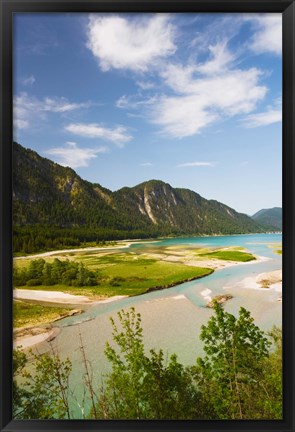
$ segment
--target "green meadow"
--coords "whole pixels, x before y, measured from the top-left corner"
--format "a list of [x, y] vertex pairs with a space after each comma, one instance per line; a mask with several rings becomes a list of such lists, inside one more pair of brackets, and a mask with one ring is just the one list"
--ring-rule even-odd
[[55, 320], [63, 317], [67, 315], [70, 310], [70, 308], [61, 307], [45, 306], [38, 304], [33, 304], [28, 302], [20, 301], [13, 301], [13, 322], [14, 328], [20, 328], [24, 327], [44, 324], [49, 323]]
[[[216, 259], [240, 262], [246, 262], [255, 260], [254, 256], [237, 248], [212, 250], [212, 249], [187, 250], [180, 248], [158, 248], [156, 252], [151, 245], [151, 250], [143, 252], [105, 251], [92, 251], [66, 252], [59, 255], [40, 258], [47, 263], [52, 264], [57, 260], [83, 266], [88, 271], [92, 273], [92, 281], [94, 277], [96, 282], [89, 286], [80, 286], [75, 282], [64, 283], [59, 279], [52, 283], [41, 282], [34, 284], [29, 280], [16, 288], [25, 289], [65, 292], [69, 294], [86, 296], [94, 300], [120, 295], [129, 296], [136, 296], [153, 290], [171, 287], [183, 282], [203, 277], [212, 273], [213, 269], [205, 267], [198, 267], [191, 265], [189, 260], [196, 256], [201, 260]], [[16, 301], [14, 307], [14, 324], [15, 328], [47, 323], [65, 315], [69, 312], [69, 308], [54, 306], [45, 306], [41, 304], [33, 304], [28, 302]], [[17, 272], [28, 271], [35, 260], [36, 266], [40, 257], [28, 258], [15, 260], [15, 268]]]
[[[199, 278], [207, 275], [213, 272], [213, 269], [185, 265], [181, 263], [174, 263], [161, 261], [150, 257], [146, 255], [140, 255], [129, 253], [117, 253], [104, 255], [100, 254], [80, 253], [79, 254], [67, 255], [67, 259], [83, 263], [87, 269], [96, 272], [97, 276], [97, 285], [91, 286], [70, 286], [61, 284], [29, 286], [25, 285], [17, 288], [50, 290], [67, 292], [71, 294], [84, 295], [96, 298], [103, 297], [108, 297], [116, 295], [126, 295], [130, 296], [142, 294], [150, 290], [169, 287], [185, 281]], [[17, 260], [16, 267], [21, 269], [28, 265], [28, 260]], [[54, 258], [50, 257], [45, 260], [51, 263]]]
[[235, 250], [223, 250], [219, 251], [216, 251], [203, 254], [201, 254], [201, 256], [209, 258], [213, 258], [223, 260], [235, 261], [240, 262], [248, 262], [256, 259], [252, 254]]

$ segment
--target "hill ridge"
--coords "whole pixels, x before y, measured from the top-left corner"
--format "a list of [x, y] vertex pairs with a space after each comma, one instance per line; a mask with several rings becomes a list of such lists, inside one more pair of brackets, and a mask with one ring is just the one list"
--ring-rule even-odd
[[252, 217], [253, 221], [254, 220], [269, 230], [282, 230], [282, 208], [280, 207], [271, 207], [273, 208], [262, 209], [255, 213]]
[[25, 148], [14, 142], [14, 168], [17, 173], [14, 177], [13, 193], [14, 227], [39, 226], [66, 229], [84, 230], [89, 233], [93, 232], [92, 237], [101, 239], [118, 238], [154, 237], [172, 235], [190, 235], [235, 234], [255, 232], [259, 232], [263, 230], [258, 223], [246, 215], [238, 212], [226, 205], [215, 200], [207, 200], [196, 192], [186, 188], [173, 188], [170, 184], [163, 181], [154, 179], [146, 181], [132, 187], [125, 187], [113, 192], [98, 183], [91, 183], [83, 179], [71, 168], [62, 166], [48, 159], [41, 156], [36, 152]]

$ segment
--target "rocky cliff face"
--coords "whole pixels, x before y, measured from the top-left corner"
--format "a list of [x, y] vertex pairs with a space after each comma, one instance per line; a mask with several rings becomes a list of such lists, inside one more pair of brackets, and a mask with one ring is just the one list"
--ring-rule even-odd
[[154, 225], [170, 227], [178, 230], [184, 233], [192, 233], [192, 232], [205, 234], [222, 233], [257, 232], [261, 230], [261, 227], [247, 216], [239, 213], [233, 209], [217, 201], [211, 200], [207, 200], [191, 190], [185, 189], [173, 188], [168, 184], [161, 181], [152, 180], [130, 188], [124, 188], [115, 193], [116, 198], [124, 205], [129, 206], [133, 213], [143, 218], [148, 222]]

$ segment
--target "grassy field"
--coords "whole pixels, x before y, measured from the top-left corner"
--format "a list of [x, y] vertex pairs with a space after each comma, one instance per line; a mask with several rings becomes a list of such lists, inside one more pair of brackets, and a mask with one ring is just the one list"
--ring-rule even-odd
[[[94, 286], [75, 287], [62, 284], [51, 285], [25, 286], [17, 287], [35, 290], [61, 291], [70, 294], [86, 296], [95, 300], [120, 295], [130, 296], [139, 295], [155, 289], [167, 288], [189, 280], [200, 278], [210, 274], [214, 271], [206, 266], [205, 262], [203, 267], [190, 264], [190, 260], [195, 260], [196, 255], [201, 262], [212, 258], [216, 259], [244, 262], [255, 260], [254, 256], [245, 252], [240, 248], [233, 248], [227, 250], [199, 248], [197, 252], [195, 248], [155, 248], [151, 245], [150, 250], [138, 251], [93, 251], [65, 252], [56, 256], [43, 257], [45, 261], [52, 263], [55, 258], [62, 260], [66, 259], [77, 262], [81, 262], [90, 270], [98, 273], [98, 284]], [[40, 305], [17, 301], [14, 307], [14, 324], [15, 328], [27, 326], [38, 325], [52, 321], [68, 313], [70, 309], [65, 307], [56, 307]], [[34, 258], [26, 258], [15, 261], [15, 267], [19, 269], [27, 267]]]
[[[72, 257], [75, 261], [82, 262], [91, 270], [95, 270], [99, 272], [99, 285], [90, 287], [76, 287], [61, 285], [41, 286], [29, 287], [27, 286], [18, 288], [24, 288], [60, 291], [78, 295], [85, 295], [91, 297], [108, 297], [116, 295], [138, 295], [146, 292], [154, 288], [163, 288], [175, 285], [181, 282], [202, 277], [212, 273], [212, 269], [189, 266], [179, 263], [164, 262], [153, 259], [146, 256], [129, 253], [118, 253], [114, 254], [102, 255], [96, 254], [76, 254]], [[24, 266], [23, 261], [20, 266]]]
[[256, 259], [253, 255], [245, 252], [243, 252], [236, 250], [222, 250], [220, 251], [216, 251], [203, 254], [200, 255], [209, 258], [216, 258], [216, 259], [233, 261], [242, 262], [248, 262]]
[[34, 304], [20, 301], [14, 301], [13, 308], [13, 322], [14, 328], [18, 328], [37, 325], [45, 324], [62, 317], [67, 315], [70, 310], [69, 308], [61, 307], [43, 306], [38, 304]]
[[[203, 277], [210, 274], [213, 270], [204, 266], [197, 267], [189, 264], [189, 260], [184, 264], [185, 258], [197, 255], [202, 260], [213, 258], [216, 259], [243, 262], [255, 260], [254, 256], [241, 250], [241, 248], [232, 248], [229, 250], [220, 250], [200, 249], [197, 251], [189, 250], [185, 251], [179, 248], [171, 249], [157, 249], [157, 258], [153, 257], [153, 248], [147, 252], [103, 251], [84, 251], [72, 253], [65, 253], [59, 256], [43, 258], [48, 262], [52, 262], [55, 258], [72, 260], [76, 262], [81, 262], [90, 270], [98, 272], [99, 276], [98, 284], [95, 286], [75, 287], [61, 284], [53, 285], [26, 286], [18, 288], [23, 288], [61, 291], [72, 294], [81, 295], [85, 295], [96, 299], [118, 295], [125, 295], [130, 296], [142, 294], [153, 289], [166, 288], [182, 282]], [[17, 260], [15, 264], [19, 269], [27, 266], [32, 259]], [[170, 262], [169, 259], [165, 260], [168, 255], [178, 257], [181, 252], [180, 262]]]

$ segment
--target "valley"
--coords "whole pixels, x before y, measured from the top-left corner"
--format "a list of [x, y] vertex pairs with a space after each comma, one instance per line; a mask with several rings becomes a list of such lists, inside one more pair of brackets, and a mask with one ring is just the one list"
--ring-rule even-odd
[[268, 332], [282, 323], [282, 234], [269, 232], [273, 229], [215, 200], [207, 200], [192, 190], [176, 188], [162, 181], [150, 180], [133, 187], [125, 187], [115, 192], [83, 180], [72, 169], [63, 167], [15, 143], [14, 163], [19, 175], [14, 178], [14, 347], [38, 360], [40, 355], [56, 351], [63, 361], [69, 361], [73, 368], [72, 378], [76, 394], [70, 405], [73, 418], [81, 418], [80, 403], [89, 411], [89, 401], [84, 400], [83, 366], [79, 355], [82, 347], [96, 373], [95, 384], [99, 389], [99, 381], [103, 382], [110, 366], [105, 356], [106, 348], [113, 335], [111, 328], [114, 318], [134, 310], [142, 317], [145, 333], [143, 340], [146, 350], [161, 350], [166, 357], [174, 352], [184, 366], [193, 365], [197, 357], [204, 354], [204, 346], [198, 341], [203, 327], [216, 311], [216, 303], [226, 312], [237, 316], [241, 307], [248, 311], [261, 329]]
[[[27, 331], [24, 336], [32, 335], [31, 327], [39, 320], [39, 325], [45, 324], [50, 325], [52, 322], [71, 314], [71, 311], [85, 312], [92, 307], [123, 299], [169, 288], [168, 292], [172, 287], [201, 278], [205, 281], [209, 275], [216, 271], [255, 262], [256, 264], [263, 263], [266, 258], [250, 253], [245, 247], [235, 246], [220, 247], [220, 245], [211, 246], [211, 242], [223, 240], [223, 237], [207, 238], [191, 239], [189, 244], [185, 244], [182, 239], [123, 243], [119, 246], [111, 246], [105, 248], [65, 251], [65, 250], [24, 257], [15, 258], [14, 262], [15, 274], [19, 275], [15, 280], [21, 279], [20, 274], [23, 270], [27, 272], [27, 284], [15, 283], [14, 295], [17, 301], [15, 315], [15, 328], [21, 327], [19, 323], [26, 323]], [[35, 280], [40, 278], [46, 263], [50, 265], [55, 262], [82, 263], [88, 271], [96, 272], [98, 282], [92, 286], [74, 286], [62, 282], [46, 285], [46, 281], [33, 284], [30, 273], [35, 272]], [[36, 264], [41, 265], [40, 276], [36, 274]], [[208, 295], [208, 302], [212, 301], [212, 296]], [[224, 237], [225, 242], [232, 237]], [[236, 235], [235, 240], [239, 239]]]

